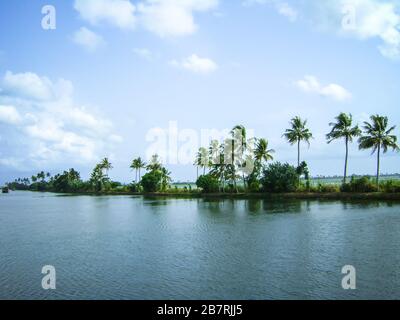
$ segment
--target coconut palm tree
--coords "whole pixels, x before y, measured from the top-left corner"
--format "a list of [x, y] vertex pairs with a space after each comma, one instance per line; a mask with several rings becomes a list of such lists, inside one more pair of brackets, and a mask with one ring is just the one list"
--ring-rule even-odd
[[[139, 158], [133, 160], [131, 165], [130, 168], [136, 171], [135, 174], [135, 180], [136, 182], [140, 181], [141, 177], [141, 169], [145, 168], [146, 166], [145, 162], [139, 157]], [[138, 179], [139, 176], [139, 181]]]
[[226, 172], [227, 164], [226, 166], [225, 153], [225, 148], [226, 144], [222, 143], [219, 145], [218, 141], [214, 141], [211, 143], [210, 150], [210, 156], [212, 160], [210, 162], [211, 171], [210, 174], [214, 176], [219, 180], [220, 184], [220, 189], [223, 193], [225, 190]]
[[198, 177], [198, 171], [199, 167], [202, 168], [203, 168], [203, 175], [205, 175], [206, 168], [209, 166], [209, 156], [208, 151], [206, 148], [202, 147], [201, 148], [200, 147], [196, 156], [195, 163], [195, 164], [197, 167], [197, 179]]
[[146, 167], [147, 170], [150, 171], [160, 171], [163, 167], [161, 161], [161, 160], [158, 154], [154, 154], [151, 159], [149, 164]]
[[306, 127], [307, 123], [307, 119], [303, 121], [300, 117], [296, 116], [296, 117], [292, 119], [290, 123], [291, 127], [291, 128], [286, 130], [283, 136], [287, 139], [290, 144], [293, 145], [297, 143], [298, 153], [298, 160], [297, 165], [299, 168], [300, 164], [300, 145], [302, 141], [305, 141], [308, 145], [309, 146], [310, 145], [310, 141], [313, 137], [313, 136], [310, 130]]
[[360, 137], [358, 141], [360, 150], [372, 149], [372, 154], [377, 153], [377, 165], [376, 182], [379, 189], [380, 166], [380, 162], [381, 150], [386, 153], [390, 147], [394, 151], [399, 151], [400, 149], [397, 143], [397, 137], [391, 133], [395, 130], [396, 126], [393, 126], [388, 129], [388, 117], [378, 115], [374, 115], [370, 117], [371, 122], [365, 122], [363, 127], [364, 131], [364, 135]]
[[231, 131], [231, 137], [232, 135], [231, 144], [231, 160], [230, 169], [231, 173], [230, 175], [232, 178], [234, 185], [235, 191], [238, 191], [236, 178], [237, 178], [236, 170], [237, 171], [236, 165], [238, 161], [242, 162], [238, 165], [241, 167], [243, 166], [243, 157], [246, 151], [247, 145], [247, 132], [246, 128], [242, 125], [236, 125]]
[[256, 164], [259, 164], [261, 166], [263, 162], [266, 162], [274, 159], [273, 155], [272, 154], [276, 151], [272, 149], [268, 149], [268, 141], [265, 139], [261, 138], [256, 140], [256, 144], [254, 152], [254, 156], [255, 158]]
[[337, 122], [329, 124], [332, 126], [331, 132], [326, 135], [327, 140], [329, 144], [335, 140], [342, 139], [342, 137], [345, 141], [345, 146], [346, 150], [345, 157], [344, 175], [343, 182], [345, 185], [347, 177], [347, 172], [349, 149], [349, 143], [353, 142], [353, 138], [361, 136], [361, 131], [357, 125], [353, 127], [353, 119], [351, 114], [340, 113], [340, 115], [335, 118]]
[[169, 183], [173, 182], [172, 181], [171, 176], [170, 178], [171, 173], [164, 167], [162, 167], [160, 171], [161, 173], [161, 179], [162, 189], [163, 191], [167, 190]]
[[210, 142], [209, 151], [209, 157], [210, 167], [216, 164], [219, 164], [220, 158], [220, 144], [218, 140], [213, 140]]
[[109, 162], [108, 158], [104, 158], [100, 164], [101, 169], [104, 169], [106, 172], [107, 177], [108, 175], [109, 170], [113, 169], [113, 167], [111, 163]]

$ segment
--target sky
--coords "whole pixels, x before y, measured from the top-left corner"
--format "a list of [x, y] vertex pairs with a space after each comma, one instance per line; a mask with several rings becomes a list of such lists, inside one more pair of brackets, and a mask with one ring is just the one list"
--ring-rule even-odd
[[[191, 181], [197, 176], [191, 157], [194, 149], [208, 143], [207, 132], [226, 132], [238, 123], [246, 126], [256, 136], [268, 139], [270, 148], [276, 149], [275, 160], [294, 164], [298, 161], [296, 147], [288, 144], [282, 136], [291, 118], [298, 115], [307, 120], [314, 137], [309, 147], [302, 145], [302, 157], [309, 165], [312, 175], [342, 175], [345, 147], [342, 141], [327, 144], [325, 136], [330, 130], [329, 125], [340, 112], [352, 113], [355, 122], [361, 124], [373, 114], [388, 115], [391, 125], [397, 125], [395, 133], [399, 137], [400, 119], [400, 0], [295, 0], [95, 0], [55, 1], [21, 0], [0, 2], [0, 183], [31, 175], [42, 170], [55, 173], [74, 167], [86, 178], [97, 161], [108, 156], [114, 167], [110, 174], [112, 179], [127, 182], [132, 181], [134, 174], [129, 168], [132, 159], [139, 156], [145, 158], [156, 152], [160, 154], [175, 181]], [[354, 142], [350, 149], [349, 174], [374, 174], [377, 160], [369, 151], [360, 151]], [[400, 154], [390, 152], [382, 157], [382, 173], [399, 172]]]

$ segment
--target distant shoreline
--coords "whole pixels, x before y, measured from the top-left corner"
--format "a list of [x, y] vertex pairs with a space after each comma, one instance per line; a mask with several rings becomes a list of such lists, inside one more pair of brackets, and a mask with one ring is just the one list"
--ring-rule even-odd
[[[121, 192], [99, 192], [101, 193], [89, 192], [63, 193], [47, 192], [64, 196], [137, 196], [179, 199], [201, 199], [224, 200], [245, 200], [249, 199], [272, 200], [355, 200], [394, 201], [400, 201], [400, 193], [385, 193], [381, 192], [369, 193], [293, 193], [208, 193], [190, 193], [186, 192], [174, 193], [143, 193]], [[39, 192], [37, 191], [26, 191], [29, 192]]]

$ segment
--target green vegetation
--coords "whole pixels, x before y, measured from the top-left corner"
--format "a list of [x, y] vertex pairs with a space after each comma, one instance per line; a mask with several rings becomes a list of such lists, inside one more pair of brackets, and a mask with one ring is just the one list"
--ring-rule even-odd
[[203, 192], [208, 193], [215, 193], [219, 191], [219, 184], [218, 179], [214, 176], [210, 174], [206, 175], [203, 175], [199, 177], [196, 183], [197, 187], [203, 190]]
[[[273, 162], [275, 151], [269, 147], [269, 141], [264, 138], [247, 138], [247, 129], [239, 124], [231, 130], [229, 137], [222, 141], [212, 140], [208, 148], [203, 147], [198, 150], [194, 163], [197, 170], [197, 185], [187, 184], [172, 186], [171, 174], [161, 161], [158, 155], [154, 155], [147, 165], [140, 157], [132, 161], [130, 168], [135, 171], [135, 179], [131, 184], [125, 185], [111, 180], [108, 173], [114, 168], [107, 157], [95, 166], [88, 181], [83, 181], [78, 171], [71, 169], [53, 177], [43, 171], [30, 178], [17, 179], [6, 185], [12, 190], [44, 191], [65, 193], [124, 194], [137, 194], [148, 193], [201, 195], [201, 193], [218, 195], [231, 194], [248, 194], [264, 196], [276, 193], [287, 193], [308, 195], [315, 194], [323, 194], [400, 193], [400, 180], [380, 180], [381, 152], [385, 153], [390, 149], [398, 152], [397, 138], [393, 133], [395, 127], [389, 127], [387, 117], [376, 115], [371, 117], [371, 123], [365, 121], [362, 132], [354, 123], [351, 114], [340, 113], [330, 125], [332, 129], [326, 136], [328, 144], [336, 140], [345, 139], [345, 154], [344, 175], [341, 183], [336, 179], [320, 179], [317, 184], [313, 183], [307, 163], [301, 160], [300, 153], [301, 142], [305, 142], [309, 145], [313, 135], [307, 127], [307, 121], [295, 116], [291, 122], [291, 128], [286, 130], [283, 136], [292, 145], [297, 144], [297, 168], [287, 163]], [[377, 153], [377, 171], [376, 178], [352, 176], [348, 183], [347, 178], [347, 170], [349, 151], [349, 144], [358, 136], [359, 149], [372, 149], [372, 153]], [[141, 169], [147, 172], [142, 176]], [[203, 171], [199, 177], [199, 169]]]
[[295, 167], [291, 166], [288, 164], [282, 164], [278, 162], [269, 165], [264, 171], [261, 181], [262, 186], [264, 191], [268, 192], [277, 193], [288, 193], [297, 191], [299, 186], [299, 176], [298, 172]]

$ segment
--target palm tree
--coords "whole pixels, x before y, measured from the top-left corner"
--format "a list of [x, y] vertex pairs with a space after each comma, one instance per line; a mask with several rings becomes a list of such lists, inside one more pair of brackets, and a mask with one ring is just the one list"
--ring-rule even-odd
[[347, 177], [347, 171], [349, 148], [349, 142], [353, 142], [353, 138], [361, 136], [361, 131], [357, 125], [353, 127], [352, 126], [353, 119], [351, 114], [340, 113], [340, 115], [336, 117], [336, 123], [329, 123], [332, 128], [331, 132], [326, 135], [327, 140], [329, 144], [335, 140], [344, 138], [345, 142], [346, 151], [345, 158], [344, 177], [343, 182], [345, 185]]
[[310, 141], [313, 137], [311, 131], [306, 127], [307, 123], [307, 119], [303, 121], [300, 117], [296, 116], [298, 117], [293, 118], [290, 123], [291, 127], [290, 129], [287, 129], [283, 136], [287, 139], [290, 144], [293, 145], [297, 143], [298, 151], [298, 168], [300, 165], [300, 147], [301, 141], [305, 141], [308, 145], [309, 146], [310, 145]]
[[170, 182], [172, 182], [172, 180], [170, 176], [172, 174], [164, 167], [162, 167], [160, 171], [161, 173], [162, 179], [161, 177], [162, 183], [162, 189], [164, 192], [167, 188]]
[[256, 162], [261, 166], [262, 162], [266, 162], [270, 160], [273, 160], [274, 158], [272, 154], [276, 151], [272, 149], [268, 149], [268, 142], [267, 140], [262, 138], [263, 139], [257, 139], [256, 144], [256, 146], [254, 151], [254, 155]]
[[364, 131], [364, 135], [359, 138], [359, 149], [361, 150], [372, 149], [372, 154], [377, 153], [377, 165], [376, 182], [379, 189], [380, 166], [380, 162], [381, 148], [385, 154], [390, 147], [394, 151], [399, 151], [400, 149], [397, 143], [397, 137], [391, 133], [395, 130], [396, 126], [393, 126], [388, 129], [388, 118], [383, 116], [378, 115], [374, 115], [370, 117], [371, 123], [365, 121], [363, 127]]
[[207, 148], [201, 147], [198, 152], [196, 156], [195, 164], [197, 167], [197, 179], [198, 177], [198, 167], [203, 168], [203, 175], [205, 175], [206, 168], [209, 166], [209, 161], [208, 150], [206, 149]]
[[100, 167], [106, 171], [106, 175], [108, 175], [109, 170], [113, 169], [113, 167], [111, 163], [109, 162], [108, 158], [104, 158], [101, 163], [100, 166]]
[[[246, 128], [242, 125], [236, 125], [231, 131], [232, 140], [231, 141], [231, 168], [230, 166], [231, 172], [230, 176], [232, 177], [236, 193], [238, 191], [236, 179], [237, 178], [236, 169], [236, 162], [240, 160], [244, 156], [247, 146], [247, 132]], [[240, 167], [244, 164], [240, 163]]]
[[153, 155], [150, 161], [150, 162], [146, 167], [147, 170], [150, 171], [160, 171], [163, 167], [160, 158], [156, 153], [155, 155]]
[[225, 158], [225, 149], [226, 143], [222, 143], [219, 145], [218, 141], [213, 141], [211, 142], [210, 151], [210, 155], [211, 159], [210, 164], [211, 170], [210, 174], [214, 176], [219, 180], [220, 184], [220, 188], [223, 193], [225, 190], [226, 172], [227, 166]]
[[[139, 158], [133, 160], [131, 166], [129, 167], [136, 171], [135, 181], [137, 182], [140, 181], [141, 177], [141, 169], [145, 168], [146, 166], [145, 162], [139, 157]], [[138, 177], [139, 175], [139, 179], [138, 181]]]
[[212, 140], [210, 143], [209, 150], [209, 154], [210, 166], [216, 164], [220, 161], [220, 144], [218, 140]]

